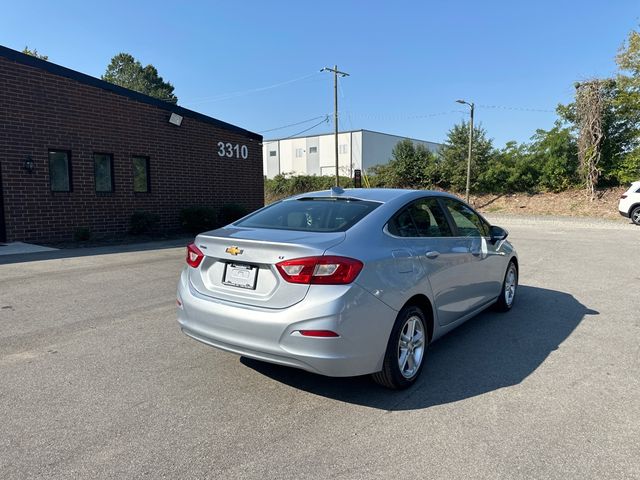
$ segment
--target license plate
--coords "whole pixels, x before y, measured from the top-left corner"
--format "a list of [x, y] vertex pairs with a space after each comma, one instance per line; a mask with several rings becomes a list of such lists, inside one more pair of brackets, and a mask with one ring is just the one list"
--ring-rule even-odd
[[223, 284], [246, 289], [255, 289], [258, 268], [250, 265], [228, 263], [226, 266], [223, 279]]

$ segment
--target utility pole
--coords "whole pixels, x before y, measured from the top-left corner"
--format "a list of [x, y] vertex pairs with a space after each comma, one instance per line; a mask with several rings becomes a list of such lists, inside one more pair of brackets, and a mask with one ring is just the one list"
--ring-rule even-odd
[[348, 73], [339, 71], [337, 65], [334, 65], [334, 68], [326, 67], [321, 69], [321, 72], [328, 71], [334, 73], [334, 117], [335, 139], [335, 176], [336, 186], [339, 186], [339, 165], [338, 156], [339, 152], [338, 145], [338, 76], [345, 77], [350, 75]]
[[470, 181], [471, 169], [472, 147], [473, 136], [474, 112], [474, 103], [472, 102], [470, 103], [463, 100], [456, 100], [457, 103], [469, 105], [470, 109], [470, 122], [469, 137], [468, 154], [467, 167], [466, 190], [466, 202], [469, 203], [470, 193]]

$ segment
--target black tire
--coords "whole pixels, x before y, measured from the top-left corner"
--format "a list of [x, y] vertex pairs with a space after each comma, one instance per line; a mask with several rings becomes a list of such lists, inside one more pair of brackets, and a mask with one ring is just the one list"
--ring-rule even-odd
[[633, 223], [637, 225], [640, 225], [640, 205], [638, 205], [633, 208], [630, 213], [630, 218]]
[[[518, 269], [513, 259], [509, 264], [505, 274], [501, 289], [500, 295], [494, 306], [496, 311], [505, 312], [510, 310], [514, 303], [517, 292], [518, 280]], [[512, 271], [514, 275], [514, 286], [512, 295], [509, 297], [506, 290], [508, 278]]]
[[[421, 372], [425, 362], [424, 360], [429, 341], [428, 334], [427, 321], [424, 312], [419, 308], [415, 306], [406, 306], [399, 312], [390, 335], [384, 358], [382, 371], [372, 374], [373, 380], [380, 385], [390, 389], [406, 389], [415, 383]], [[400, 338], [401, 334], [410, 320], [413, 321], [416, 319], [420, 322], [420, 328], [423, 336], [422, 347], [419, 366], [408, 376], [402, 373], [399, 363], [399, 356], [401, 351]], [[404, 348], [408, 351], [414, 352], [418, 348], [409, 346]], [[414, 359], [413, 353], [407, 355]], [[417, 330], [418, 326], [416, 323], [415, 327]]]

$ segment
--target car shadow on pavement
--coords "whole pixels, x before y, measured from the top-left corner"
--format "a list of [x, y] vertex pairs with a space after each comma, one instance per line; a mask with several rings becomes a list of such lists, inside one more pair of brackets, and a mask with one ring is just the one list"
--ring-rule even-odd
[[406, 391], [391, 391], [378, 386], [367, 376], [347, 378], [330, 378], [296, 369], [274, 365], [244, 357], [240, 360], [244, 365], [278, 382], [318, 395], [341, 401], [390, 411], [420, 409], [461, 400], [520, 383], [538, 368], [545, 360], [574, 330], [586, 315], [596, 315], [600, 313], [583, 305], [570, 294], [542, 288], [520, 285], [514, 309], [505, 314], [495, 312], [490, 309], [467, 322], [430, 346], [425, 358], [426, 364], [416, 385]]

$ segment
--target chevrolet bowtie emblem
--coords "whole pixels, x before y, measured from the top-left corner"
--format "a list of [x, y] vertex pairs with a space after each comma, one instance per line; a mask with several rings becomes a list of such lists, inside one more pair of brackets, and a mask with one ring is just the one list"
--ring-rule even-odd
[[243, 250], [236, 246], [232, 246], [227, 248], [226, 248], [225, 252], [235, 256], [243, 253]]

